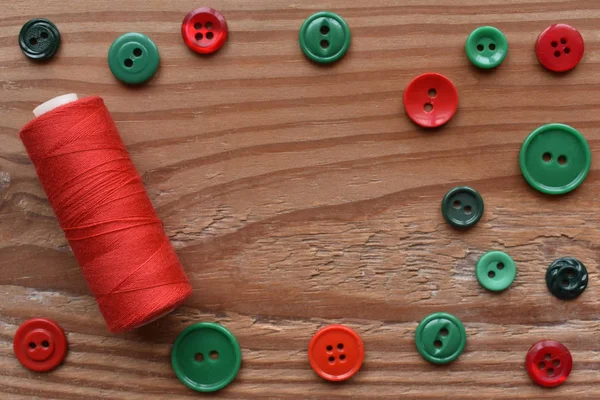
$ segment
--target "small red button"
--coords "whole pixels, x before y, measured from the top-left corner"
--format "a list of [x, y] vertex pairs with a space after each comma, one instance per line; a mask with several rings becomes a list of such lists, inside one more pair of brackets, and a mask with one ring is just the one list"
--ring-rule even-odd
[[222, 14], [212, 8], [202, 7], [189, 12], [184, 19], [182, 23], [181, 31], [184, 42], [192, 51], [202, 54], [209, 54], [215, 52], [221, 48], [226, 41], [228, 34], [228, 29], [226, 21]]
[[364, 359], [364, 349], [363, 344], [359, 336], [351, 329], [342, 325], [330, 325], [316, 332], [309, 344], [308, 353], [310, 364], [314, 371], [321, 377], [330, 381], [342, 381], [350, 378], [358, 372]]
[[526, 358], [526, 365], [527, 371], [531, 379], [536, 383], [545, 387], [552, 387], [560, 385], [566, 380], [570, 373], [572, 368], [572, 357], [570, 352], [564, 345], [559, 342], [551, 340], [543, 340], [535, 344], [528, 352]]
[[560, 72], [564, 72], [572, 69], [579, 63], [583, 56], [584, 50], [584, 43], [583, 38], [577, 29], [565, 24], [554, 24], [547, 28], [539, 35], [536, 45], [536, 52], [538, 59], [543, 66], [551, 71]]
[[455, 86], [450, 80], [441, 74], [433, 73], [425, 73], [414, 78], [407, 86], [404, 93], [404, 107], [407, 114], [412, 121], [418, 125], [427, 128], [433, 128], [438, 127], [448, 122], [455, 115], [458, 105], [458, 94]]
[[13, 348], [17, 358], [23, 366], [33, 371], [40, 372], [48, 371], [60, 365], [67, 353], [67, 341], [63, 330], [57, 323], [51, 320], [38, 318], [26, 321], [16, 331], [13, 342]]

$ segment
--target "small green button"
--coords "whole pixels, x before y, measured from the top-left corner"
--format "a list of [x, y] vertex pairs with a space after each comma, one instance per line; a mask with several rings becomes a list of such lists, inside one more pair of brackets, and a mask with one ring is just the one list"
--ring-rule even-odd
[[109, 66], [113, 74], [120, 80], [129, 84], [139, 84], [144, 82], [151, 78], [155, 73], [158, 67], [160, 58], [157, 47], [149, 37], [140, 33], [126, 33], [115, 40], [109, 50], [108, 59]]
[[563, 194], [572, 191], [582, 183], [588, 174], [591, 166], [591, 153], [588, 143], [582, 134], [575, 129], [567, 125], [554, 123], [542, 126], [533, 131], [523, 142], [520, 152], [520, 168], [525, 179], [534, 189], [547, 194]]
[[32, 59], [43, 60], [48, 59], [54, 56], [60, 47], [60, 34], [57, 28], [51, 21], [40, 18], [30, 20], [24, 24], [19, 33], [19, 45], [23, 53], [28, 57]]
[[177, 376], [186, 386], [200, 392], [212, 392], [222, 389], [232, 382], [239, 370], [241, 363], [241, 351], [237, 339], [227, 328], [215, 323], [196, 323], [186, 329], [179, 335], [174, 344], [171, 355], [172, 365]]
[[453, 361], [460, 356], [464, 349], [466, 344], [466, 332], [462, 323], [454, 316], [450, 314], [442, 312], [438, 312], [429, 315], [421, 321], [417, 328], [415, 336], [416, 346], [420, 354], [428, 361], [437, 364], [445, 364]]
[[485, 288], [491, 291], [502, 291], [508, 288], [512, 283], [516, 276], [516, 265], [512, 258], [506, 253], [499, 251], [490, 251], [483, 255], [478, 261], [476, 265], [476, 276], [480, 284]]
[[469, 187], [464, 186], [462, 187], [456, 187], [451, 190], [443, 197], [441, 209], [444, 217], [448, 223], [457, 228], [468, 228], [476, 224], [482, 217], [484, 209], [483, 199], [477, 191]]
[[337, 61], [344, 56], [350, 45], [351, 36], [349, 28], [345, 20], [335, 13], [325, 11], [314, 14], [305, 20], [300, 30], [299, 38], [300, 46], [302, 50], [308, 58], [318, 63], [329, 63]]
[[506, 37], [501, 31], [494, 27], [488, 26], [483, 26], [477, 28], [471, 32], [466, 41], [465, 49], [468, 58], [476, 67], [487, 69], [494, 68], [500, 65], [504, 60], [508, 52], [508, 43]]

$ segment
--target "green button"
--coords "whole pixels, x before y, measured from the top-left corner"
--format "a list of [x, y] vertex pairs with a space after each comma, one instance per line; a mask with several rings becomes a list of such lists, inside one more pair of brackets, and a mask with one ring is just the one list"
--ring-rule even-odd
[[140, 33], [126, 33], [115, 40], [109, 49], [108, 58], [109, 67], [114, 75], [120, 80], [129, 84], [139, 84], [144, 82], [151, 78], [155, 73], [158, 67], [160, 58], [157, 47], [149, 37]]
[[300, 30], [299, 39], [301, 49], [309, 59], [319, 63], [329, 63], [337, 61], [344, 56], [350, 45], [350, 41], [351, 37], [350, 30], [345, 20], [335, 13], [329, 12], [318, 12], [305, 20]]
[[575, 129], [567, 125], [555, 123], [541, 126], [532, 132], [523, 142], [520, 153], [520, 168], [525, 179], [534, 189], [547, 194], [563, 194], [572, 191], [582, 183], [588, 174], [591, 166], [591, 154], [589, 146], [582, 134]]
[[485, 288], [491, 291], [501, 291], [506, 289], [511, 285], [515, 278], [516, 274], [516, 265], [512, 258], [506, 253], [499, 251], [490, 251], [482, 256], [478, 261], [476, 265], [476, 276], [480, 284]]
[[456, 187], [450, 190], [443, 198], [441, 207], [443, 215], [447, 222], [453, 226], [459, 228], [467, 228], [476, 224], [482, 217], [484, 209], [483, 199], [477, 191], [469, 187], [464, 186], [462, 187]]
[[238, 373], [241, 363], [241, 351], [237, 339], [227, 328], [215, 323], [197, 323], [185, 329], [179, 336], [174, 343], [171, 356], [172, 365], [177, 376], [186, 386], [200, 392], [211, 392], [219, 390], [231, 383]]
[[441, 312], [431, 314], [421, 321], [417, 328], [415, 337], [417, 350], [427, 361], [438, 364], [445, 364], [453, 361], [460, 356], [464, 349], [466, 344], [466, 332], [462, 323], [454, 316], [450, 314]]
[[467, 56], [474, 65], [480, 68], [488, 69], [497, 67], [503, 62], [508, 52], [508, 43], [506, 38], [502, 32], [495, 27], [487, 26], [477, 27], [468, 37], [465, 46]]
[[43, 60], [48, 59], [54, 56], [60, 47], [60, 34], [56, 26], [51, 21], [44, 19], [38, 18], [31, 20], [24, 24], [19, 33], [19, 45], [23, 53], [28, 57], [32, 59]]

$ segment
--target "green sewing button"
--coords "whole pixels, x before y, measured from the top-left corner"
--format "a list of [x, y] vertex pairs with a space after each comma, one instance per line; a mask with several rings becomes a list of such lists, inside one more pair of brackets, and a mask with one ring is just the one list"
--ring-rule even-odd
[[299, 38], [300, 47], [307, 57], [313, 61], [324, 64], [337, 61], [345, 55], [350, 45], [351, 36], [349, 28], [345, 20], [335, 13], [325, 11], [314, 14], [307, 18], [300, 29]]
[[442, 201], [441, 212], [448, 223], [457, 228], [468, 228], [476, 224], [482, 217], [484, 209], [484, 203], [480, 194], [475, 190], [469, 187], [464, 186], [451, 189], [444, 197]]
[[563, 194], [572, 191], [582, 183], [588, 174], [591, 166], [591, 153], [588, 143], [582, 134], [575, 129], [567, 125], [554, 123], [542, 126], [533, 131], [523, 142], [520, 152], [520, 168], [525, 179], [534, 189], [547, 194]]
[[467, 56], [472, 63], [479, 68], [488, 69], [497, 67], [503, 62], [508, 52], [508, 43], [506, 37], [501, 31], [494, 27], [488, 26], [483, 26], [477, 28], [471, 32], [466, 41], [465, 49]]
[[460, 356], [466, 345], [466, 332], [462, 323], [453, 315], [443, 312], [438, 312], [429, 315], [421, 321], [417, 328], [415, 336], [416, 346], [420, 354], [428, 361], [437, 364], [445, 364], [453, 361]]
[[237, 339], [227, 328], [215, 323], [196, 323], [182, 331], [174, 343], [171, 356], [172, 365], [177, 376], [186, 386], [200, 392], [213, 392], [223, 388], [233, 381], [239, 370], [241, 363], [241, 351]]
[[476, 265], [476, 276], [480, 284], [485, 288], [491, 291], [502, 291], [508, 288], [512, 283], [516, 276], [516, 265], [512, 258], [506, 253], [499, 251], [490, 251], [483, 255], [478, 261]]
[[22, 26], [19, 35], [19, 45], [23, 53], [29, 58], [37, 60], [44, 60], [54, 57], [60, 46], [60, 34], [56, 26], [49, 20], [40, 18], [36, 18], [29, 21]]
[[128, 84], [139, 84], [144, 82], [151, 78], [155, 73], [158, 67], [160, 58], [157, 47], [149, 37], [140, 33], [126, 33], [115, 40], [109, 50], [108, 59], [109, 66], [113, 74], [120, 80]]

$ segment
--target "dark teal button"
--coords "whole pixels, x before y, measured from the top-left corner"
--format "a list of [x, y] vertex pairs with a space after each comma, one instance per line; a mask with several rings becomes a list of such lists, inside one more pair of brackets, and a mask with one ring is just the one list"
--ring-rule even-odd
[[494, 68], [500, 65], [504, 60], [508, 52], [508, 43], [506, 38], [502, 32], [495, 27], [487, 26], [482, 26], [471, 32], [467, 39], [465, 46], [466, 53], [470, 61], [477, 67], [487, 69]]
[[60, 47], [60, 34], [57, 28], [51, 21], [40, 18], [30, 20], [24, 24], [19, 33], [19, 45], [23, 53], [31, 59], [42, 60], [48, 59], [54, 56]]
[[350, 45], [351, 36], [349, 28], [345, 20], [335, 13], [329, 12], [318, 12], [305, 20], [300, 30], [299, 37], [300, 46], [302, 50], [308, 58], [318, 63], [329, 63], [337, 61], [345, 55]]
[[548, 267], [545, 278], [548, 289], [553, 295], [560, 299], [569, 300], [576, 298], [586, 289], [588, 282], [588, 274], [587, 269], [583, 263], [577, 259], [572, 257], [564, 257], [556, 260]]
[[469, 187], [464, 186], [462, 187], [456, 187], [451, 190], [443, 197], [441, 209], [444, 217], [448, 223], [457, 228], [468, 228], [476, 224], [482, 217], [484, 209], [483, 199], [477, 191]]
[[149, 37], [140, 33], [126, 33], [115, 40], [109, 49], [108, 58], [108, 62], [112, 73], [120, 80], [129, 84], [140, 84], [150, 79], [155, 73], [158, 67], [160, 59], [157, 47]]

